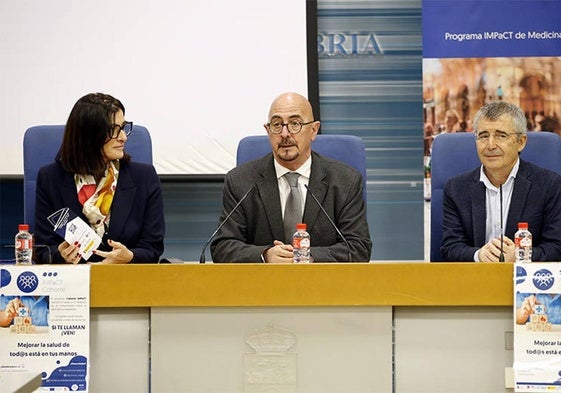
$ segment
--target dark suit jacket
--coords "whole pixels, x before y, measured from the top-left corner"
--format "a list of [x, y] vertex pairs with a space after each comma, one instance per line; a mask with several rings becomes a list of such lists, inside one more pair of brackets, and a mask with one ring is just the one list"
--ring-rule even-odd
[[[519, 222], [527, 222], [533, 238], [533, 261], [561, 261], [561, 176], [520, 159], [520, 166], [514, 182], [514, 186], [508, 216], [506, 220], [505, 235], [513, 240]], [[445, 186], [443, 197], [443, 234], [441, 250], [444, 259], [451, 262], [472, 261], [475, 252], [485, 244], [486, 218], [486, 187], [480, 180], [480, 167], [469, 172], [450, 179]]]
[[[223, 204], [220, 223], [253, 185], [257, 186], [224, 225], [211, 245], [213, 262], [261, 262], [261, 254], [272, 245], [274, 240], [284, 240], [284, 232], [277, 177], [275, 172], [273, 154], [270, 154], [232, 169], [226, 176], [223, 194]], [[312, 153], [312, 160], [309, 187], [348, 241], [353, 262], [370, 261], [371, 243], [366, 215], [366, 208], [363, 196], [361, 175], [354, 169], [340, 162]], [[303, 219], [311, 238], [311, 254], [316, 262], [348, 262], [347, 247], [310, 195], [306, 197]]]
[[[106, 244], [107, 239], [118, 241], [127, 246], [134, 254], [133, 263], [157, 263], [163, 251], [163, 243], [165, 228], [163, 201], [159, 179], [153, 166], [134, 162], [121, 162], [117, 187], [111, 207], [111, 220], [100, 250], [111, 250]], [[47, 217], [61, 208], [68, 207], [87, 223], [87, 219], [82, 212], [82, 206], [78, 200], [73, 174], [65, 171], [59, 163], [54, 163], [40, 169], [37, 180], [35, 220], [35, 243], [49, 245], [53, 263], [64, 263], [57, 247], [64, 240], [55, 233]], [[43, 248], [36, 249], [38, 263], [49, 263], [48, 249]], [[87, 262], [100, 261], [101, 257], [92, 255]]]

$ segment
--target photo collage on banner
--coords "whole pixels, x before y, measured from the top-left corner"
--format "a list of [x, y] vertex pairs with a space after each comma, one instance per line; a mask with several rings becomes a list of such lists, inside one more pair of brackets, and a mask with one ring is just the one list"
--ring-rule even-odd
[[[559, 20], [561, 13], [561, 1], [502, 0], [490, 1], [459, 0], [454, 2], [439, 0], [423, 0], [423, 83], [425, 200], [431, 200], [431, 158], [433, 141], [445, 133], [473, 133], [473, 119], [476, 112], [487, 102], [502, 100], [518, 105], [527, 116], [528, 132], [550, 132], [561, 135], [560, 115], [561, 110], [561, 31]], [[514, 364], [515, 392], [561, 391], [561, 322], [561, 264], [555, 263], [517, 264], [514, 286]]]
[[551, 1], [507, 0], [503, 1], [461, 0], [452, 2], [439, 0], [423, 0], [423, 83], [425, 199], [430, 200], [431, 150], [432, 142], [442, 133], [473, 132], [473, 116], [484, 104], [494, 100], [504, 100], [520, 106], [528, 118], [528, 131], [546, 131], [561, 134], [561, 80], [558, 76], [561, 72], [561, 31], [558, 17], [561, 11], [561, 2]]

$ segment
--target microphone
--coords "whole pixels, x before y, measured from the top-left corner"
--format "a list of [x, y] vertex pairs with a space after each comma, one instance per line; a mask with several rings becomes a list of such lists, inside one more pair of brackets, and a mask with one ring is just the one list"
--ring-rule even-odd
[[313, 199], [323, 213], [327, 218], [330, 223], [340, 237], [341, 237], [345, 244], [347, 249], [348, 255], [348, 262], [352, 262], [350, 247], [348, 242], [326, 211], [322, 206], [319, 201], [307, 185], [305, 185], [305, 187], [310, 195], [311, 195]]
[[199, 263], [205, 263], [205, 253], [206, 249], [211, 241], [216, 235], [221, 228], [222, 228], [232, 215], [249, 195], [256, 187], [258, 183], [256, 183], [246, 192], [233, 208], [222, 221], [206, 242], [202, 250], [200, 257]]
[[503, 262], [505, 261], [503, 245], [503, 231], [504, 233], [503, 224], [503, 198], [502, 185], [501, 183], [499, 191], [500, 197], [500, 234], [501, 238], [500, 239], [501, 243], [500, 248], [499, 262]]

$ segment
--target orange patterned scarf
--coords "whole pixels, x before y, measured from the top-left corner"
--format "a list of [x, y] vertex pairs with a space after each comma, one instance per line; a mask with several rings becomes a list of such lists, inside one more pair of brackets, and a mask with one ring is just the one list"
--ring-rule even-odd
[[87, 217], [91, 227], [95, 230], [100, 237], [103, 237], [106, 228], [109, 224], [112, 201], [117, 186], [119, 161], [110, 162], [104, 176], [97, 185], [93, 176], [89, 175], [75, 175], [75, 182], [77, 189], [78, 198], [83, 207], [83, 214]]

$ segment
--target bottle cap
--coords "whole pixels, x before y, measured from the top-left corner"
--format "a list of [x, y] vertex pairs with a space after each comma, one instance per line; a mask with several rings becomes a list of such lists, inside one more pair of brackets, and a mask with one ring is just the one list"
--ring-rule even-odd
[[299, 230], [305, 230], [307, 229], [307, 225], [304, 223], [299, 223], [296, 225], [296, 229]]
[[526, 222], [519, 222], [518, 225], [518, 229], [523, 229], [527, 230], [528, 228], [528, 223]]
[[29, 229], [29, 225], [27, 224], [19, 224], [18, 226], [18, 230], [21, 231], [28, 231]]

